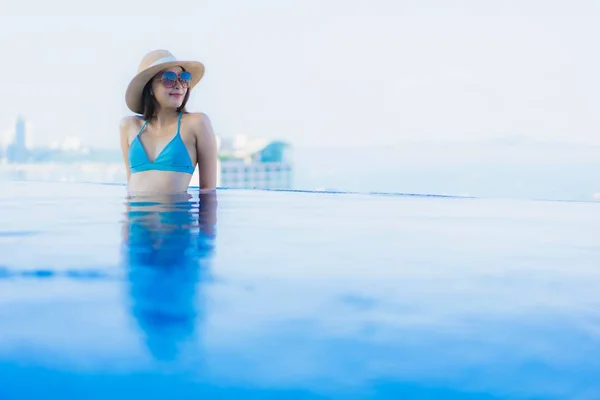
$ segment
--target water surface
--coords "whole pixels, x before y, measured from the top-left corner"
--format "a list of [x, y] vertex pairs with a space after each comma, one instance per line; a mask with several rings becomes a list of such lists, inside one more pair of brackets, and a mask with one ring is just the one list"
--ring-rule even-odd
[[222, 190], [209, 198], [191, 190], [191, 197], [126, 199], [123, 186], [2, 181], [0, 189], [0, 398], [201, 398], [315, 398], [356, 399], [443, 398], [600, 399], [600, 255], [598, 203], [507, 200], [467, 198]]

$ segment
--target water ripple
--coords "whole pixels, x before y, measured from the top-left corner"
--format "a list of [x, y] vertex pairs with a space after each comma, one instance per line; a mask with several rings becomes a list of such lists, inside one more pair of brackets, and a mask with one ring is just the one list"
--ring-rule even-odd
[[88, 268], [82, 269], [75, 269], [59, 270], [41, 267], [32, 269], [17, 269], [0, 266], [0, 279], [31, 279], [36, 280], [57, 279], [90, 280], [107, 280], [122, 279], [123, 275], [122, 271], [116, 268], [92, 269]]
[[36, 235], [40, 233], [41, 232], [35, 231], [0, 231], [0, 238], [7, 237], [24, 237]]

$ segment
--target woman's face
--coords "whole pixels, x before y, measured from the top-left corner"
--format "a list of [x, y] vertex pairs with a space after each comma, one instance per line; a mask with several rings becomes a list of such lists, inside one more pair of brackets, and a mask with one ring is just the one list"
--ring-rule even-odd
[[161, 108], [179, 108], [183, 103], [185, 95], [188, 90], [191, 75], [180, 67], [174, 67], [163, 71], [156, 76], [152, 83], [152, 91], [156, 100]]

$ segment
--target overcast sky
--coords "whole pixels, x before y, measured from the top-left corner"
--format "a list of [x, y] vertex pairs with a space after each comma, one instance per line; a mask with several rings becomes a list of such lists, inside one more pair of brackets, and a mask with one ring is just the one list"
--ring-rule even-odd
[[199, 59], [206, 64], [206, 77], [194, 91], [189, 109], [208, 113], [217, 133], [224, 136], [239, 134], [285, 139], [298, 146], [377, 145], [424, 139], [476, 139], [507, 135], [525, 135], [537, 139], [600, 143], [598, 108], [600, 57], [596, 42], [600, 34], [600, 1], [505, 0], [501, 1], [462, 0], [366, 1], [330, 0], [257, 0], [103, 1], [84, 11], [82, 2], [61, 1], [7, 1], [0, 6], [0, 76], [5, 77], [0, 104], [0, 134], [10, 128], [18, 112], [24, 114], [30, 122], [35, 144], [45, 144], [74, 135], [93, 146], [118, 148], [118, 120], [129, 113], [124, 104], [124, 89], [145, 52], [158, 48], [170, 49], [180, 59]]

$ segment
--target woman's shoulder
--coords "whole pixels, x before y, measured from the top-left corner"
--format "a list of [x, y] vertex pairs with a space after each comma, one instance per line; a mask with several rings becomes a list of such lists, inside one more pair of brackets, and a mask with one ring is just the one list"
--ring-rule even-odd
[[184, 114], [183, 113], [182, 119], [190, 122], [193, 123], [197, 122], [198, 123], [203, 123], [210, 120], [207, 114], [202, 112], [189, 112]]
[[184, 114], [186, 129], [195, 139], [197, 144], [202, 144], [203, 147], [212, 148], [216, 146], [216, 139], [211, 122], [207, 114], [200, 112], [193, 113], [188, 113]]
[[121, 135], [125, 136], [129, 136], [131, 133], [131, 131], [140, 129], [140, 128], [144, 120], [139, 116], [130, 116], [132, 115], [123, 117], [120, 121], [120, 129]]
[[212, 134], [212, 127], [210, 119], [206, 113], [200, 112], [195, 112], [193, 113], [187, 113], [183, 115], [183, 119], [190, 130], [197, 134], [204, 135], [208, 134]]
[[123, 117], [120, 121], [120, 127], [123, 128], [128, 128], [141, 126], [143, 122], [143, 118], [139, 116], [131, 115]]

